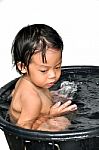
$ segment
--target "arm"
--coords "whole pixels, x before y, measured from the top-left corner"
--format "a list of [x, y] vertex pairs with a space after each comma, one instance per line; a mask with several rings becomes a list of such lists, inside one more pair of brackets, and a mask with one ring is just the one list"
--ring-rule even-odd
[[67, 114], [76, 110], [77, 110], [77, 106], [74, 104], [75, 105], [71, 105], [72, 101], [70, 100], [68, 100], [68, 101], [61, 105], [61, 104], [62, 103], [58, 102], [51, 107], [50, 112], [48, 115], [44, 115], [40, 116], [38, 120], [36, 122], [36, 126], [38, 123], [38, 127], [37, 130], [41, 130], [45, 131], [43, 130], [52, 131], [58, 131], [62, 130], [66, 128], [71, 124], [69, 120], [67, 120], [69, 119], [65, 117], [62, 115]]
[[[71, 105], [71, 101], [69, 101], [61, 105], [61, 103], [59, 103], [59, 102], [52, 106], [50, 110], [50, 114], [45, 116], [41, 116], [41, 118], [39, 118], [38, 123], [39, 121], [39, 125], [37, 129], [37, 130], [48, 131], [61, 131], [66, 129], [64, 128], [68, 128], [71, 124], [72, 123], [68, 120], [69, 119], [61, 115], [77, 110], [77, 106], [74, 104], [75, 105]], [[43, 120], [41, 124], [40, 122], [40, 119]]]
[[32, 129], [32, 127], [35, 121], [39, 116], [41, 111], [42, 105], [41, 99], [40, 99], [39, 95], [35, 92], [31, 91], [27, 92], [25, 91], [26, 92], [21, 95], [21, 107], [22, 105], [21, 113], [17, 122], [17, 125], [24, 128], [31, 129]]

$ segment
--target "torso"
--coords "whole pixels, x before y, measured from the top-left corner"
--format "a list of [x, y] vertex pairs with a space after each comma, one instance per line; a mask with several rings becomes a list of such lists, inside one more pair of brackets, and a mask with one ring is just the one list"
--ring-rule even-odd
[[21, 96], [22, 92], [25, 90], [29, 90], [30, 87], [30, 90], [32, 86], [33, 91], [37, 92], [39, 95], [42, 102], [42, 107], [40, 116], [42, 114], [48, 114], [51, 106], [52, 106], [52, 102], [50, 93], [48, 89], [41, 89], [37, 87], [31, 83], [29, 83], [31, 82], [23, 78], [20, 78], [16, 84], [14, 91], [13, 89], [11, 96], [12, 94], [12, 102], [9, 110], [11, 122], [16, 123], [20, 115], [22, 109]]

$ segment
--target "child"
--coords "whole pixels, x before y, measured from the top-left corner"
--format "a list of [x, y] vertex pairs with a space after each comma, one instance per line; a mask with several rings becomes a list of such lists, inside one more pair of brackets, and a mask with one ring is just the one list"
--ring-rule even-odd
[[71, 106], [71, 100], [69, 100], [63, 104], [59, 102], [55, 104], [53, 104], [52, 96], [49, 90], [49, 88], [53, 86], [58, 80], [60, 77], [61, 73], [62, 53], [63, 47], [63, 43], [61, 38], [57, 32], [51, 27], [47, 25], [43, 24], [35, 24], [33, 25], [29, 25], [26, 27], [22, 28], [16, 36], [11, 50], [14, 64], [16, 67], [16, 69], [21, 75], [20, 79], [17, 82], [15, 88], [12, 92], [11, 94], [12, 98], [12, 101], [9, 110], [10, 119], [12, 123], [14, 123], [19, 126], [24, 128], [36, 130], [55, 131], [59, 131], [63, 130], [70, 125], [70, 121], [65, 117], [63, 117], [64, 114], [77, 110], [77, 106], [75, 104]]

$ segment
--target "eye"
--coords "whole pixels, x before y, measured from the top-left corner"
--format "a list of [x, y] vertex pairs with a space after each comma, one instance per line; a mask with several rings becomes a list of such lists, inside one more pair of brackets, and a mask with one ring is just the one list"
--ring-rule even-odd
[[55, 69], [60, 69], [61, 67], [62, 66], [59, 66], [55, 67]]
[[40, 70], [40, 72], [44, 73], [48, 71], [46, 70]]

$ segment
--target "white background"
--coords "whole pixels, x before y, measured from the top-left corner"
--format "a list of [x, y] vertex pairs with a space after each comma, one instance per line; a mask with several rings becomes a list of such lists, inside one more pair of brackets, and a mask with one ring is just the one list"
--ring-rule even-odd
[[[67, 66], [68, 65], [95, 65], [99, 66], [99, 57], [98, 53], [99, 49], [99, 0], [0, 0], [0, 87], [2, 86], [14, 78], [18, 76], [18, 75], [15, 70], [12, 66], [12, 62], [10, 50], [11, 50], [12, 42], [14, 38], [17, 33], [22, 27], [27, 25], [29, 24], [40, 23], [44, 23], [49, 25], [56, 29], [58, 32], [62, 37], [64, 42], [63, 61], [63, 65]], [[8, 150], [8, 147], [2, 131], [1, 129], [0, 132], [0, 143], [5, 150]]]

